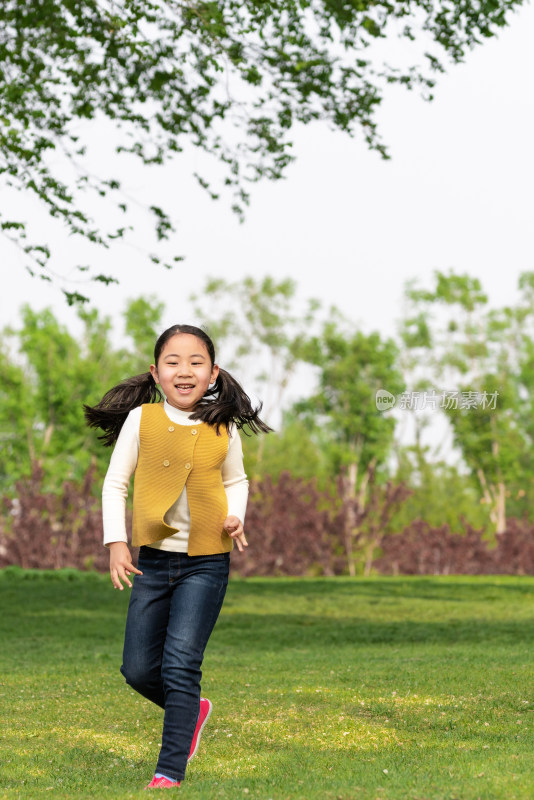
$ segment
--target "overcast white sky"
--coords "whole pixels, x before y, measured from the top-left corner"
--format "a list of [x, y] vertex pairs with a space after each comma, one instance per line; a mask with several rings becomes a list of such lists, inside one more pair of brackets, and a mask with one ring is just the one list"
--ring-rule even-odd
[[[123, 308], [125, 298], [153, 293], [168, 305], [164, 325], [180, 321], [194, 322], [187, 299], [211, 275], [234, 280], [250, 274], [294, 278], [303, 297], [319, 296], [326, 304], [336, 304], [366, 331], [376, 329], [390, 335], [398, 318], [404, 282], [412, 278], [429, 280], [433, 270], [449, 268], [479, 276], [495, 304], [514, 301], [519, 272], [534, 269], [532, 252], [534, 104], [533, 79], [534, 8], [528, 4], [511, 18], [511, 26], [467, 56], [467, 64], [450, 68], [448, 74], [440, 77], [432, 104], [398, 88], [389, 92], [378, 118], [393, 159], [385, 163], [359, 139], [350, 140], [319, 125], [298, 131], [295, 142], [296, 163], [289, 168], [286, 181], [255, 185], [245, 224], [240, 225], [224, 200], [214, 204], [189, 176], [192, 165], [184, 159], [160, 172], [137, 169], [126, 173], [127, 190], [141, 198], [150, 197], [172, 211], [179, 224], [174, 247], [188, 259], [171, 272], [149, 265], [140, 251], [119, 244], [110, 256], [101, 256], [105, 268], [113, 267], [121, 281], [120, 287], [85, 287], [102, 310], [114, 315]], [[0, 299], [0, 324], [16, 322], [18, 310], [25, 301], [37, 309], [52, 304], [61, 318], [70, 323], [74, 318], [56, 289], [30, 278], [23, 269], [24, 258], [11, 244], [0, 238], [0, 261], [4, 284]], [[59, 239], [61, 269], [70, 262], [72, 239]], [[142, 243], [143, 230], [141, 222], [135, 236]], [[49, 223], [45, 216], [40, 224], [45, 232]]]

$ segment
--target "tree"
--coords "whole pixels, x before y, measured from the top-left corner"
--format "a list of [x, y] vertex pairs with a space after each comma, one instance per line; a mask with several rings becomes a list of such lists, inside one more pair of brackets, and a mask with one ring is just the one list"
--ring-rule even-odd
[[165, 308], [164, 303], [158, 301], [155, 295], [131, 300], [127, 304], [123, 314], [125, 322], [125, 333], [134, 346], [124, 352], [125, 363], [131, 375], [147, 372], [154, 359], [154, 345], [161, 332], [160, 325]]
[[[369, 146], [387, 157], [374, 117], [388, 83], [420, 88], [430, 100], [437, 73], [444, 71], [444, 60], [462, 62], [467, 51], [502, 28], [521, 0], [481, 0], [476, 4], [419, 0], [362, 0], [346, 3], [335, 0], [278, 0], [268, 3], [246, 0], [31, 0], [3, 0], [0, 9], [0, 76], [5, 87], [0, 96], [0, 171], [7, 185], [35, 195], [69, 232], [106, 247], [128, 234], [127, 202], [114, 175], [94, 176], [85, 159], [87, 144], [79, 132], [79, 122], [109, 121], [121, 131], [116, 150], [137, 155], [143, 164], [161, 164], [190, 144], [216, 157], [224, 167], [221, 184], [233, 194], [233, 208], [240, 216], [249, 199], [248, 186], [261, 178], [280, 179], [291, 159], [291, 132], [295, 125], [321, 120], [350, 135], [360, 132]], [[24, 221], [11, 218], [0, 216], [0, 228], [24, 249], [32, 272], [49, 281], [51, 253], [47, 242], [35, 242]], [[96, 223], [79, 194], [87, 190], [113, 199], [121, 219], [112, 228]], [[410, 48], [422, 44], [404, 66], [404, 52], [395, 67], [383, 61], [372, 45], [397, 37]], [[159, 241], [168, 237], [174, 227], [166, 211], [155, 204], [150, 207]], [[77, 269], [90, 280], [108, 282], [116, 279], [77, 264]], [[67, 178], [52, 157], [61, 151], [73, 170]], [[220, 191], [199, 174], [198, 180], [215, 199]], [[86, 300], [79, 292], [65, 292], [70, 302]], [[151, 261], [162, 263], [160, 255], [150, 254]], [[180, 255], [164, 261], [170, 267]]]
[[304, 340], [312, 331], [321, 305], [316, 299], [298, 300], [296, 283], [289, 278], [278, 282], [270, 276], [260, 279], [249, 276], [233, 283], [220, 279], [208, 278], [201, 293], [191, 297], [197, 317], [210, 333], [224, 357], [220, 364], [234, 371], [262, 398], [266, 419], [282, 410], [286, 393], [291, 380], [295, 378], [296, 369], [302, 361], [301, 345]]
[[507, 505], [520, 509], [513, 499], [525, 497], [530, 487], [525, 485], [526, 475], [532, 475], [532, 428], [530, 393], [534, 385], [534, 362], [532, 358], [532, 338], [534, 334], [534, 274], [525, 272], [520, 279], [521, 298], [517, 306], [490, 309], [480, 281], [467, 275], [436, 273], [434, 286], [429, 290], [421, 290], [412, 285], [407, 289], [408, 313], [400, 333], [412, 364], [418, 365], [412, 376], [414, 389], [427, 389], [437, 403], [436, 410], [445, 414], [451, 426], [454, 439], [472, 476], [478, 480], [483, 500], [490, 510], [490, 517], [498, 534], [506, 528]]
[[396, 447], [394, 452], [398, 463], [392, 478], [395, 484], [403, 484], [413, 491], [393, 517], [392, 524], [397, 532], [410, 525], [416, 520], [423, 520], [431, 526], [437, 528], [445, 524], [452, 530], [458, 530], [468, 525], [478, 529], [489, 530], [489, 507], [481, 502], [480, 487], [476, 476], [457, 465], [441, 460], [437, 461], [429, 457], [429, 447], [416, 443], [406, 447]]
[[264, 437], [249, 437], [244, 448], [245, 471], [259, 481], [267, 476], [276, 483], [281, 475], [287, 471], [294, 479], [308, 481], [314, 479], [321, 490], [325, 490], [333, 482], [327, 458], [327, 450], [318, 439], [315, 431], [301, 419], [297, 418], [290, 412], [284, 412], [280, 428]]
[[[395, 420], [388, 414], [377, 409], [377, 391], [385, 389], [394, 395], [404, 390], [404, 382], [397, 365], [398, 349], [392, 340], [383, 341], [378, 333], [365, 334], [354, 330], [342, 320], [334, 318], [325, 324], [320, 335], [309, 339], [302, 349], [303, 355], [320, 369], [317, 390], [311, 397], [296, 404], [295, 409], [318, 430], [320, 437], [328, 442], [329, 459], [333, 476], [344, 470], [340, 499], [349, 509], [344, 521], [344, 534], [350, 575], [354, 575], [356, 555], [353, 546], [355, 541], [364, 549], [366, 565], [369, 572], [377, 541], [375, 529], [367, 531], [357, 524], [358, 519], [365, 520], [365, 510], [372, 487], [374, 500], [381, 491], [375, 491], [374, 481], [377, 468], [384, 466], [393, 442]], [[398, 502], [387, 495], [387, 504]], [[375, 508], [373, 518], [380, 514]]]
[[27, 306], [22, 309], [22, 322], [20, 330], [5, 329], [0, 339], [0, 473], [0, 492], [10, 492], [17, 480], [32, 473], [36, 467], [43, 472], [46, 488], [56, 490], [64, 480], [81, 480], [95, 458], [101, 475], [107, 467], [109, 455], [97, 440], [97, 433], [87, 427], [83, 414], [83, 404], [97, 402], [109, 388], [128, 376], [147, 370], [152, 357], [151, 351], [154, 341], [153, 329], [160, 319], [162, 307], [149, 298], [131, 301], [124, 311], [127, 339], [122, 348], [115, 348], [110, 340], [111, 324], [109, 318], [100, 318], [96, 310], [78, 309], [82, 330], [80, 335], [74, 335], [58, 321], [50, 309], [36, 312]]

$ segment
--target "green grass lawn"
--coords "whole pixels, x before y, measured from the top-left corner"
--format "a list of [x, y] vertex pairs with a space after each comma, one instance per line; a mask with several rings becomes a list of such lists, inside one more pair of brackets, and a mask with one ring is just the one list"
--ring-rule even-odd
[[[263, 579], [233, 580], [204, 661], [203, 693], [212, 699], [215, 708], [183, 787], [173, 792], [185, 800], [270, 800], [457, 800], [534, 798], [533, 691], [534, 578], [483, 577], [430, 578], [312, 579]], [[0, 637], [1, 711], [0, 798], [143, 798], [142, 786], [151, 778], [158, 751], [162, 713], [127, 687], [119, 672], [128, 591], [114, 592], [107, 577], [69, 572], [31, 573], [10, 569], [0, 572]]]

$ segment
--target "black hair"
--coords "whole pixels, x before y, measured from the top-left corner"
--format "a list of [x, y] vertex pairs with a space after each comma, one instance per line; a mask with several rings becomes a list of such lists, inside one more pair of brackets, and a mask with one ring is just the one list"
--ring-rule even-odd
[[[192, 419], [202, 421], [218, 429], [223, 424], [228, 432], [231, 422], [238, 428], [255, 433], [266, 432], [273, 430], [258, 417], [263, 404], [254, 409], [249, 397], [238, 382], [225, 370], [219, 368], [219, 374], [213, 386], [208, 389], [191, 414]], [[145, 403], [159, 402], [164, 398], [151, 373], [147, 372], [124, 380], [108, 391], [95, 406], [84, 405], [84, 413], [88, 426], [101, 429], [105, 432], [100, 438], [106, 446], [112, 446], [116, 441], [128, 414], [131, 410]], [[177, 324], [165, 330], [157, 340], [154, 350], [154, 362], [157, 366], [160, 355], [167, 341], [176, 334], [191, 334], [203, 342], [209, 355], [212, 367], [215, 363], [215, 350], [213, 342], [206, 332], [196, 326]]]

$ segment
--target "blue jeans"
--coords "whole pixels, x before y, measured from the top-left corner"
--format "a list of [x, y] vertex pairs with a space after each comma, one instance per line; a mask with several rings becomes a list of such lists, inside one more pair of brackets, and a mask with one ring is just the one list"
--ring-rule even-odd
[[219, 614], [227, 588], [229, 568], [229, 553], [195, 557], [142, 546], [139, 553], [138, 567], [144, 574], [134, 578], [126, 624], [122, 673], [130, 686], [142, 695], [164, 709], [162, 744], [156, 770], [175, 780], [183, 780], [199, 711], [201, 670], [204, 651]]

